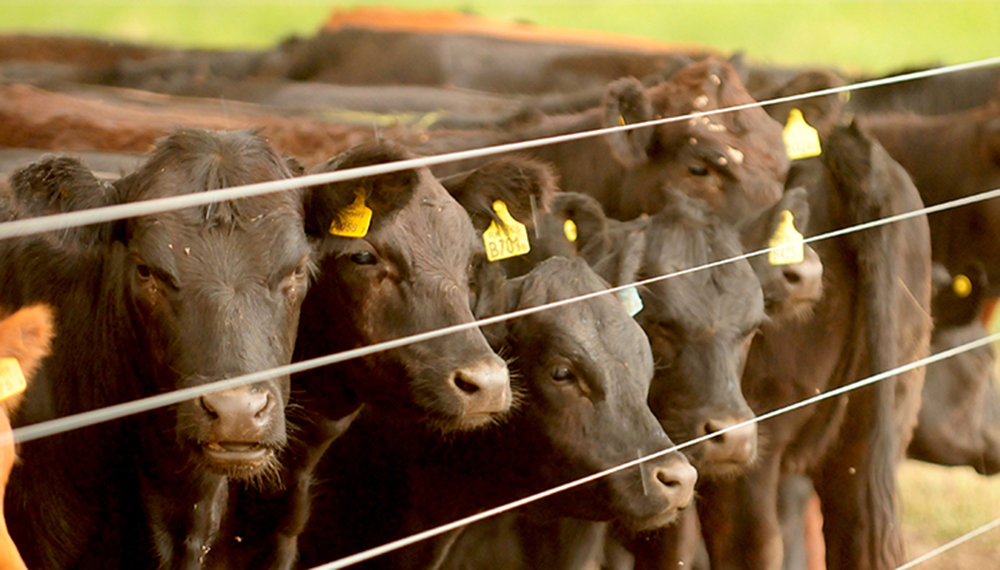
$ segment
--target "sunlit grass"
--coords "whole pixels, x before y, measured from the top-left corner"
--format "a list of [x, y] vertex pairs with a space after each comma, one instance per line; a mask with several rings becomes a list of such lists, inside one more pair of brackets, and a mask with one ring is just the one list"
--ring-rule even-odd
[[[678, 0], [579, 0], [475, 0], [453, 1], [401, 0], [371, 3], [409, 7], [439, 7], [461, 9], [494, 18], [532, 22], [539, 25], [621, 33], [672, 41], [702, 43], [729, 51], [744, 50], [756, 60], [784, 64], [828, 64], [852, 70], [883, 71], [932, 62], [956, 63], [1000, 55], [996, 31], [1000, 26], [1000, 2], [979, 0], [869, 1], [838, 1]], [[110, 38], [165, 45], [225, 48], [269, 47], [292, 35], [312, 35], [333, 10], [358, 6], [359, 2], [304, 0], [6, 0], [0, 8], [0, 32], [87, 33]]]

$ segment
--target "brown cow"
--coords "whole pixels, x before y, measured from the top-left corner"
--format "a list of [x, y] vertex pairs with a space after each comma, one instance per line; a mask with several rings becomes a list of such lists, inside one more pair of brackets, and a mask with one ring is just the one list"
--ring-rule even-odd
[[[0, 506], [3, 499], [11, 470], [16, 460], [16, 451], [13, 443], [9, 438], [11, 430], [10, 415], [15, 412], [23, 396], [23, 388], [34, 375], [44, 357], [48, 355], [50, 342], [54, 332], [52, 310], [43, 304], [21, 309], [0, 321], [0, 363], [3, 367], [0, 379], [3, 391], [0, 395]], [[27, 570], [25, 565], [8, 531], [2, 507], [0, 510], [0, 567], [12, 570]]]

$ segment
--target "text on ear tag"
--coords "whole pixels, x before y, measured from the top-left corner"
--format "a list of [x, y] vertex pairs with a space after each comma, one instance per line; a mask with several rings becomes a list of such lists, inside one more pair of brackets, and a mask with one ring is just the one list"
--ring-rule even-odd
[[564, 228], [564, 234], [567, 240], [571, 242], [575, 242], [578, 237], [578, 230], [576, 225], [574, 221], [568, 218], [564, 223], [563, 230]]
[[794, 226], [794, 215], [789, 211], [784, 209], [781, 213], [781, 220], [775, 232], [769, 242], [769, 247], [777, 248], [770, 251], [768, 255], [768, 260], [771, 265], [789, 265], [804, 262], [804, 248], [803, 237]]
[[483, 235], [484, 243], [488, 260], [492, 262], [526, 254], [530, 251], [529, 239], [526, 227], [512, 217], [503, 201], [498, 200], [493, 203], [493, 208], [501, 222], [502, 226], [494, 219]]
[[794, 160], [818, 156], [822, 152], [818, 132], [806, 122], [800, 110], [794, 107], [790, 112], [788, 121], [783, 130], [783, 138], [789, 159]]
[[954, 277], [952, 285], [953, 292], [960, 298], [966, 298], [972, 293], [972, 284], [969, 278], [962, 274], [960, 274]]
[[26, 380], [21, 370], [18, 360], [14, 358], [2, 358], [0, 361], [0, 401], [22, 392], [26, 389]]
[[329, 229], [329, 233], [337, 236], [359, 238], [365, 236], [369, 229], [372, 216], [372, 210], [365, 205], [364, 198], [364, 190], [358, 189], [355, 196], [355, 200], [348, 206], [344, 210], [339, 217], [334, 219]]
[[619, 300], [623, 305], [630, 316], [633, 317], [643, 309], [643, 304], [635, 286], [618, 291], [616, 294]]

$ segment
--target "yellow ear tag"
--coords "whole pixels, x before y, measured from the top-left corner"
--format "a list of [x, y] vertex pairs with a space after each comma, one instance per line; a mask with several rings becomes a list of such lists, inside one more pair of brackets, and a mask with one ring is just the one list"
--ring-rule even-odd
[[498, 225], [495, 219], [483, 234], [483, 238], [488, 260], [492, 262], [526, 254], [530, 251], [529, 239], [526, 227], [512, 217], [503, 201], [498, 200], [493, 203], [493, 208], [503, 225]]
[[818, 156], [822, 152], [818, 132], [806, 122], [800, 110], [794, 108], [790, 111], [788, 121], [783, 131], [783, 138], [789, 159], [794, 160]]
[[364, 198], [364, 191], [360, 189], [356, 193], [355, 200], [344, 210], [339, 218], [333, 220], [329, 229], [329, 233], [337, 236], [358, 238], [363, 237], [367, 234], [370, 224], [372, 216], [372, 210], [365, 205]]
[[573, 242], [577, 240], [578, 236], [578, 232], [577, 227], [574, 221], [568, 218], [564, 223], [564, 234], [568, 241]]
[[785, 210], [780, 213], [782, 218], [777, 229], [769, 241], [769, 246], [779, 248], [769, 251], [768, 260], [771, 265], [789, 265], [804, 262], [804, 249], [803, 236], [794, 228], [794, 216], [789, 210]]
[[16, 358], [2, 358], [0, 361], [0, 401], [4, 400], [25, 390], [26, 388], [26, 381]]
[[618, 120], [619, 126], [624, 126], [626, 125], [626, 121], [623, 115], [621, 113], [618, 117]]
[[972, 285], [970, 280], [966, 275], [959, 274], [953, 279], [952, 288], [955, 294], [960, 298], [966, 298], [972, 293]]

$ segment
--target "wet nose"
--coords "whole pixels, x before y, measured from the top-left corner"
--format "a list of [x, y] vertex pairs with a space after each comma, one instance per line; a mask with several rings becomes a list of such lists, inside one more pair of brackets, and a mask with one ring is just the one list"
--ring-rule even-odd
[[812, 302], [818, 301], [822, 292], [822, 283], [823, 267], [818, 255], [811, 247], [805, 245], [804, 258], [802, 262], [782, 267], [782, 275], [784, 279], [789, 301], [797, 303]]
[[[748, 462], [754, 458], [756, 454], [757, 431], [755, 422], [721, 433], [703, 443], [704, 449], [702, 459], [706, 464], [715, 463], [741, 464]], [[743, 422], [745, 419], [726, 418], [728, 419], [710, 419], [703, 425], [704, 435], [710, 435], [719, 432]]]
[[658, 492], [668, 500], [671, 510], [678, 510], [686, 508], [690, 503], [693, 497], [694, 488], [697, 478], [697, 472], [684, 456], [679, 454], [670, 454], [672, 460], [664, 465], [657, 464], [651, 466], [650, 471], [651, 478]]
[[482, 360], [456, 370], [451, 376], [450, 385], [463, 410], [462, 415], [481, 415], [500, 414], [508, 411], [512, 402], [512, 395], [508, 370], [503, 360], [497, 357]]
[[261, 437], [272, 420], [276, 406], [274, 398], [269, 391], [246, 387], [242, 387], [203, 396], [200, 400], [200, 405], [210, 425], [213, 441], [256, 441]]

